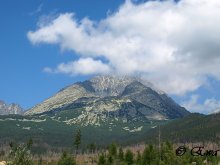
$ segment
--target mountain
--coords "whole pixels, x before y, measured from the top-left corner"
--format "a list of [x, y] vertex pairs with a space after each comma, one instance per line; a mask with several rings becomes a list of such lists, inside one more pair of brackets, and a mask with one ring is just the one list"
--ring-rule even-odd
[[35, 141], [35, 145], [45, 151], [47, 150], [46, 146], [54, 149], [72, 146], [72, 140], [75, 132], [80, 128], [82, 135], [82, 140], [84, 147], [92, 143], [102, 146], [104, 146], [115, 141], [122, 144], [136, 143], [145, 140], [149, 131], [151, 131], [159, 125], [163, 125], [177, 119], [179, 119], [190, 114], [185, 108], [181, 107], [176, 103], [162, 91], [154, 87], [154, 85], [138, 77], [133, 77], [125, 76], [121, 77], [117, 76], [97, 76], [82, 82], [78, 82], [64, 88], [59, 91], [54, 95], [41, 103], [26, 111], [24, 115], [4, 115], [0, 116], [0, 145], [13, 141], [20, 142], [24, 142], [30, 137]]
[[16, 114], [22, 114], [23, 112], [23, 110], [20, 105], [16, 104], [13, 103], [8, 105], [3, 101], [0, 100], [0, 115]]
[[66, 110], [73, 110], [78, 108], [82, 108], [81, 109], [77, 116], [72, 120], [73, 123], [78, 122], [88, 122], [91, 124], [100, 124], [100, 121], [103, 121], [107, 118], [122, 119], [127, 121], [140, 120], [164, 120], [184, 117], [190, 113], [184, 108], [177, 104], [169, 97], [163, 92], [155, 88], [151, 83], [147, 82], [142, 79], [138, 77], [133, 77], [125, 76], [121, 77], [117, 76], [97, 76], [93, 78], [82, 82], [78, 82], [65, 88], [61, 90], [53, 96], [41, 103], [35, 106], [25, 113], [25, 115], [31, 115], [50, 114], [60, 112]]

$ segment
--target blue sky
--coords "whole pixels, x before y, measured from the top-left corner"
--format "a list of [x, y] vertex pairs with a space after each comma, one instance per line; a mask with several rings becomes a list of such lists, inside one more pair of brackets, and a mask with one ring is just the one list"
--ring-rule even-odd
[[88, 16], [93, 19], [100, 19], [105, 16], [108, 10], [115, 10], [122, 1], [112, 0], [111, 3], [104, 3], [100, 0], [95, 0], [91, 3], [85, 0], [79, 1], [68, 1], [65, 3], [61, 0], [55, 2], [47, 1], [35, 1], [37, 0], [23, 1], [6, 0], [1, 2], [0, 9], [0, 18], [2, 21], [0, 35], [1, 33], [0, 42], [1, 43], [0, 50], [0, 71], [1, 75], [0, 94], [0, 99], [4, 100], [9, 103], [14, 102], [21, 104], [23, 107], [28, 108], [44, 100], [65, 86], [74, 82], [86, 79], [87, 76], [70, 77], [65, 75], [51, 75], [44, 73], [42, 68], [48, 65], [50, 66], [54, 66], [61, 61], [67, 61], [73, 58], [72, 52], [61, 52], [57, 46], [33, 46], [29, 41], [27, 37], [27, 33], [30, 29], [34, 29], [39, 19], [44, 16], [58, 14], [64, 12], [74, 11], [79, 19], [83, 17]]
[[[98, 0], [65, 1], [57, 0], [56, 2], [31, 0], [27, 1], [21, 1], [3, 0], [0, 6], [0, 17], [2, 21], [0, 29], [0, 72], [1, 76], [0, 89], [0, 99], [9, 103], [13, 102], [18, 103], [27, 109], [51, 96], [64, 87], [75, 82], [84, 80], [94, 75], [106, 73], [131, 74], [131, 75], [140, 74], [173, 97], [179, 103], [192, 111], [206, 113], [220, 108], [220, 95], [218, 91], [220, 87], [219, 81], [220, 77], [218, 62], [220, 58], [218, 46], [220, 41], [217, 37], [220, 32], [219, 18], [216, 16], [219, 12], [215, 6], [219, 4], [217, 0], [210, 3], [206, 0], [190, 2], [189, 0], [183, 0], [178, 3], [171, 1], [162, 2], [156, 1], [143, 1], [135, 2], [119, 0], [108, 1]], [[193, 10], [193, 15], [191, 11], [194, 4], [198, 5]], [[191, 26], [187, 26], [190, 21]]]

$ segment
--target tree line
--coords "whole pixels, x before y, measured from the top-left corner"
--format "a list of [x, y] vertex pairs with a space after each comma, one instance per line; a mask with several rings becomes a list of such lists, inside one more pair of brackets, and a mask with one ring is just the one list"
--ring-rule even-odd
[[[94, 164], [101, 165], [185, 165], [194, 163], [198, 165], [203, 164], [214, 164], [212, 165], [219, 164], [220, 160], [219, 156], [192, 156], [189, 151], [191, 151], [186, 146], [186, 153], [180, 156], [176, 155], [175, 149], [170, 142], [164, 142], [159, 146], [151, 144], [145, 146], [145, 148], [141, 153], [140, 151], [134, 152], [130, 149], [125, 149], [119, 145], [115, 143], [109, 144], [107, 151], [97, 151], [96, 154], [98, 154], [98, 159], [93, 162]], [[8, 165], [34, 165], [34, 161], [32, 159], [31, 149], [33, 142], [31, 138], [26, 144], [20, 144], [10, 143], [10, 149], [11, 147], [10, 153], [8, 159]], [[81, 131], [79, 128], [75, 133], [73, 140], [73, 144], [75, 151], [73, 155], [71, 152], [64, 151], [56, 164], [59, 165], [77, 165], [76, 158], [80, 152], [80, 148], [82, 141], [82, 136]], [[96, 147], [93, 143], [88, 146], [91, 153], [94, 153]], [[39, 158], [38, 165], [42, 165], [43, 163], [42, 159]]]

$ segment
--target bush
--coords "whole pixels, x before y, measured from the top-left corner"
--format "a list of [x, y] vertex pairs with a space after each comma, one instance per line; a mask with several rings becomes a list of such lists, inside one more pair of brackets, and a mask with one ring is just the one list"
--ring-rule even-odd
[[30, 149], [32, 145], [33, 141], [31, 140], [29, 140], [26, 144], [22, 144], [18, 145], [13, 143], [10, 143], [11, 151], [10, 149], [9, 160], [8, 165], [32, 165], [34, 164], [32, 158], [31, 152]]

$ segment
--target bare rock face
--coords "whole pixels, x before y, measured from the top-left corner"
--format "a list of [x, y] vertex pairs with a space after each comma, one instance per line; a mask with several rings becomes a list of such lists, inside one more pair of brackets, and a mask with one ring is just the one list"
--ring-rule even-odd
[[22, 114], [23, 112], [23, 110], [20, 105], [14, 103], [7, 105], [4, 101], [0, 101], [0, 115], [16, 114]]
[[75, 120], [93, 118], [93, 120], [97, 120], [100, 118], [105, 118], [109, 117], [116, 118], [120, 118], [132, 120], [146, 119], [149, 120], [161, 120], [177, 118], [180, 118], [190, 113], [184, 108], [177, 104], [169, 97], [163, 92], [157, 89], [150, 83], [140, 78], [136, 77], [122, 76], [124, 77], [114, 76], [97, 76], [89, 80], [82, 82], [78, 82], [63, 89], [50, 98], [32, 108], [24, 114], [28, 115], [43, 114], [50, 113], [54, 113], [65, 110], [72, 110], [81, 108], [82, 112], [78, 114], [80, 116]]

